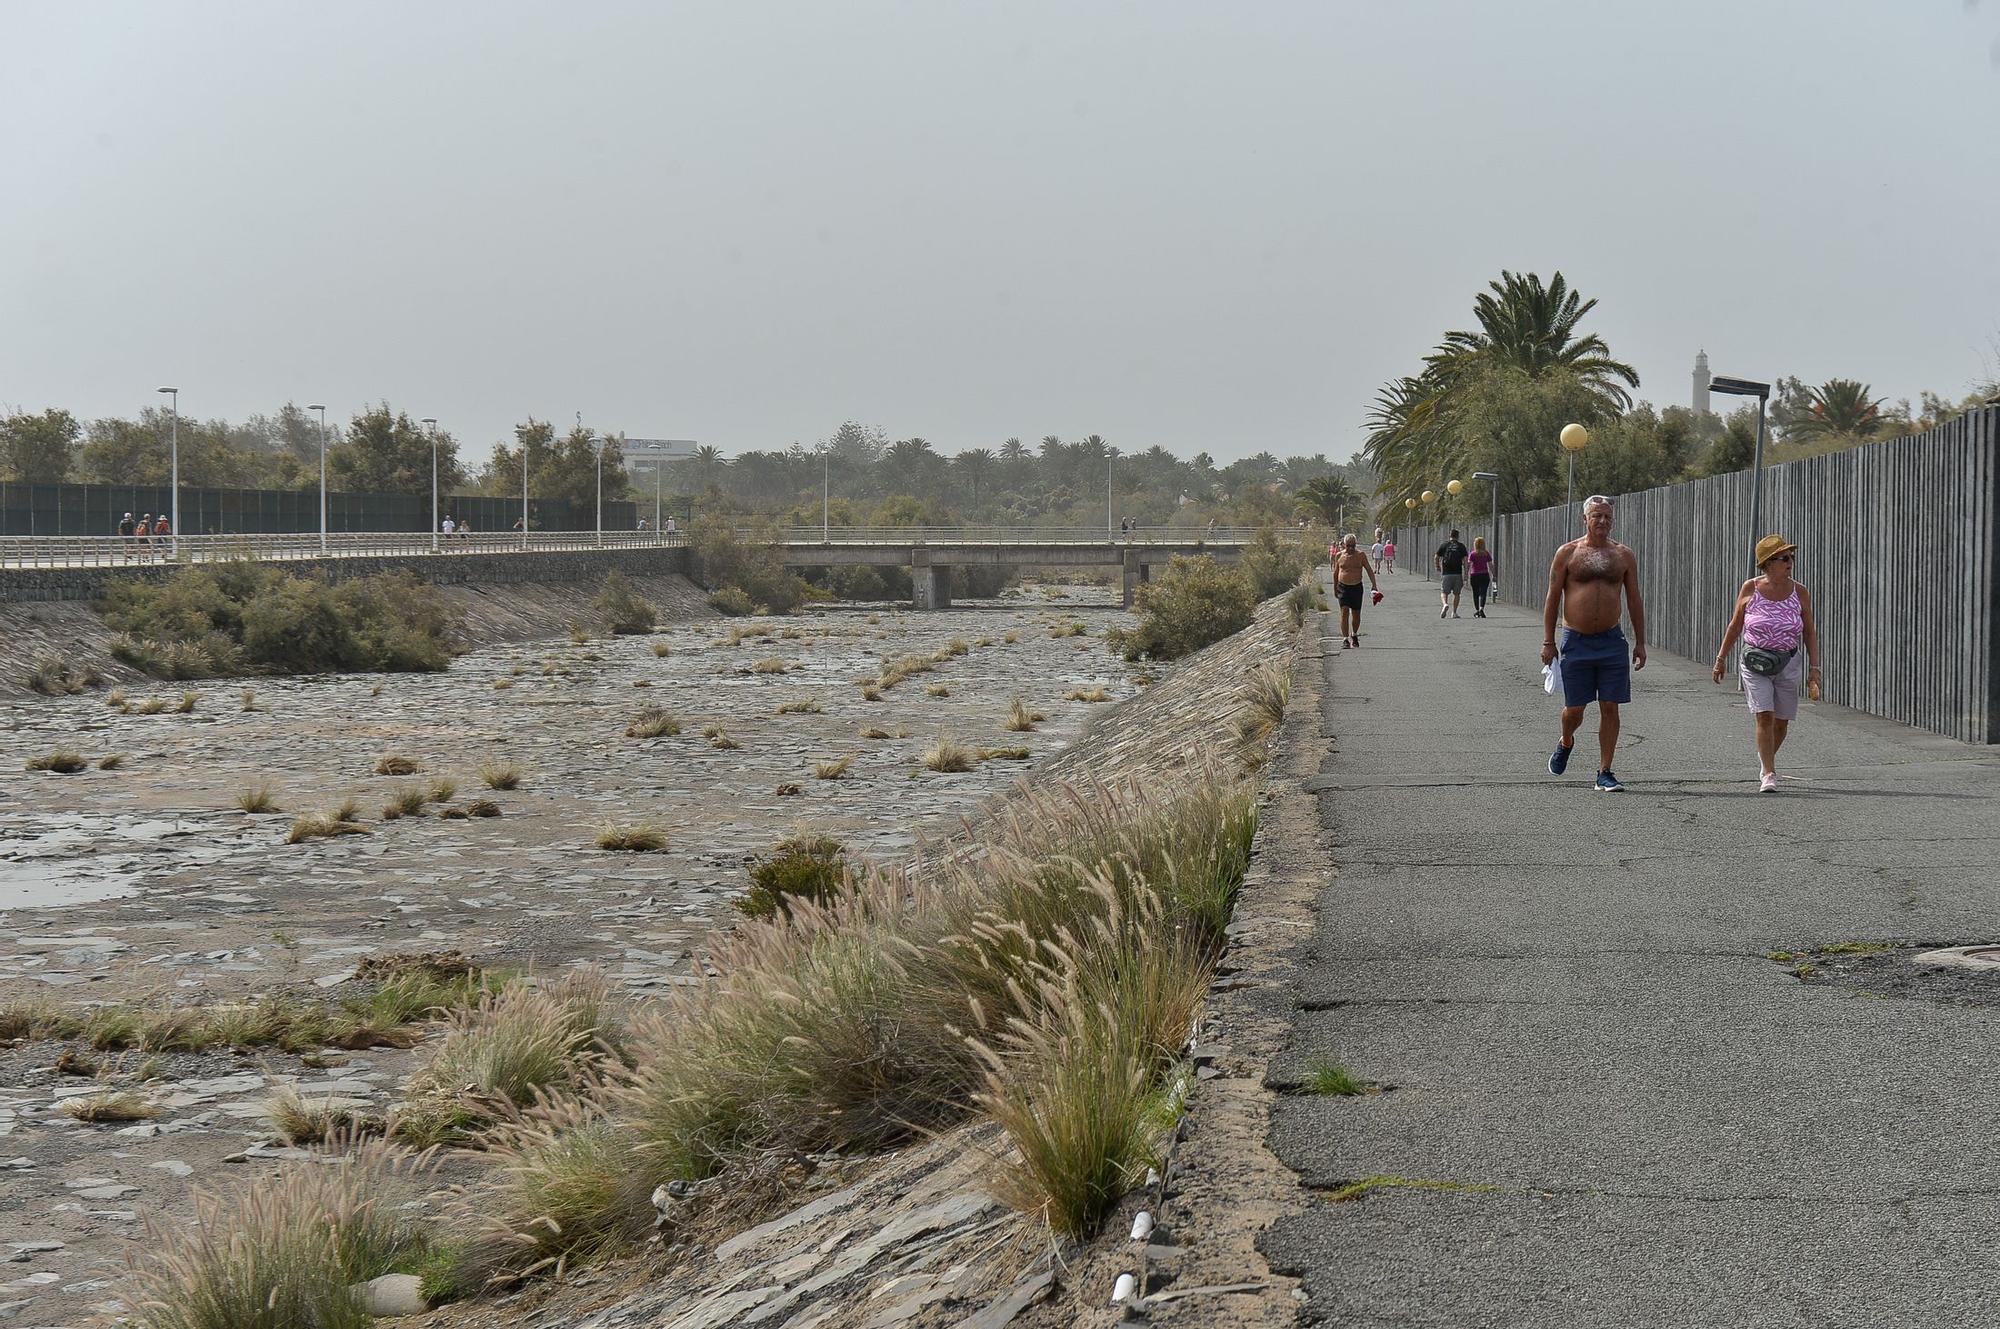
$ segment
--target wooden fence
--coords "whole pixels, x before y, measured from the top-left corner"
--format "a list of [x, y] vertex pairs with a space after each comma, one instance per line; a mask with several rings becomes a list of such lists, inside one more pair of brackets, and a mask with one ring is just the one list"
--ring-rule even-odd
[[[1986, 406], [1920, 434], [1765, 469], [1761, 533], [1780, 533], [1800, 545], [1797, 574], [1813, 593], [1822, 649], [1824, 699], [1967, 742], [2000, 743], [2000, 668], [1996, 668], [1995, 614], [2000, 612], [2000, 539], [1996, 530], [1996, 450], [2000, 450], [2000, 406]], [[1650, 645], [1706, 664], [1712, 660], [1743, 580], [1751, 574], [1751, 471], [1746, 471], [1619, 496], [1614, 537], [1636, 551]], [[1462, 513], [1452, 519], [1466, 543], [1483, 534], [1494, 547], [1502, 598], [1538, 611], [1555, 549], [1580, 533], [1582, 492], [1574, 520], [1565, 506], [1502, 516], [1495, 532], [1486, 513]], [[1396, 529], [1399, 567], [1434, 578], [1431, 561], [1446, 527], [1414, 524]]]

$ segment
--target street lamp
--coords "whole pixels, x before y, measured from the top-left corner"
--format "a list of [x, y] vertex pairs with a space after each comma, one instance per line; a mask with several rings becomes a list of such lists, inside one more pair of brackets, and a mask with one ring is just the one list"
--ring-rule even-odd
[[437, 419], [425, 417], [420, 422], [430, 427], [432, 446], [432, 518], [431, 522], [432, 548], [433, 552], [438, 552], [439, 548], [438, 450]]
[[179, 508], [177, 424], [178, 408], [178, 387], [164, 386], [157, 389], [158, 393], [169, 395], [171, 411], [170, 443], [171, 493], [170, 516], [171, 539], [170, 556], [178, 560], [178, 543], [181, 533], [181, 518]]
[[1115, 523], [1113, 517], [1113, 506], [1112, 473], [1115, 457], [1107, 455], [1107, 537], [1111, 536], [1115, 529]]
[[1765, 416], [1770, 384], [1739, 378], [1718, 376], [1711, 379], [1709, 390], [1727, 395], [1753, 396], [1757, 399], [1758, 409], [1757, 431], [1753, 459], [1749, 542], [1752, 553], [1753, 569], [1755, 564], [1754, 552], [1761, 528], [1761, 476], [1765, 431]]
[[1568, 467], [1567, 518], [1571, 532], [1575, 526], [1574, 496], [1575, 482], [1575, 456], [1589, 445], [1589, 431], [1580, 424], [1572, 423], [1564, 425], [1559, 434], [1559, 445], [1567, 453]]
[[321, 404], [310, 404], [306, 410], [319, 412], [318, 429], [319, 435], [320, 495], [319, 507], [320, 549], [323, 554], [327, 552], [328, 536], [327, 468], [325, 434], [325, 406]]

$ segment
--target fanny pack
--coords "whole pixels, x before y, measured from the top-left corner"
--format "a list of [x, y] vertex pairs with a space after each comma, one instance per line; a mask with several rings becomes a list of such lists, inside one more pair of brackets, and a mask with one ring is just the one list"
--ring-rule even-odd
[[1750, 671], [1761, 676], [1775, 676], [1787, 666], [1797, 653], [1797, 648], [1781, 651], [1746, 645], [1742, 654], [1742, 662]]

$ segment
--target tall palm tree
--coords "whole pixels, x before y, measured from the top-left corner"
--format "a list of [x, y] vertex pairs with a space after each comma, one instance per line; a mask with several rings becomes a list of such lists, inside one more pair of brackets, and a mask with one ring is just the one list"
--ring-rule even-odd
[[1307, 482], [1293, 495], [1300, 510], [1310, 514], [1319, 522], [1330, 527], [1337, 527], [1345, 514], [1351, 509], [1359, 512], [1363, 497], [1338, 475], [1322, 475]]
[[972, 504], [977, 506], [981, 479], [990, 473], [995, 462], [994, 453], [989, 449], [979, 447], [964, 450], [956, 455], [953, 461], [953, 468], [965, 476], [970, 483]]
[[686, 464], [696, 489], [703, 492], [718, 484], [727, 464], [720, 449], [712, 445], [699, 445]]
[[1504, 364], [1535, 378], [1552, 369], [1567, 369], [1603, 397], [1608, 408], [1621, 412], [1632, 404], [1629, 388], [1639, 387], [1639, 377], [1632, 365], [1612, 359], [1607, 344], [1596, 333], [1578, 334], [1578, 324], [1597, 304], [1569, 288], [1560, 270], [1545, 287], [1538, 274], [1516, 274], [1506, 271], [1475, 299], [1474, 311], [1479, 331], [1448, 331], [1440, 348], [1426, 361], [1448, 378], [1461, 368], [1480, 361]]
[[1881, 422], [1882, 398], [1871, 398], [1869, 386], [1858, 381], [1835, 378], [1807, 390], [1807, 411], [1792, 423], [1788, 433], [1794, 439], [1818, 439], [1836, 435], [1863, 438], [1870, 436]]

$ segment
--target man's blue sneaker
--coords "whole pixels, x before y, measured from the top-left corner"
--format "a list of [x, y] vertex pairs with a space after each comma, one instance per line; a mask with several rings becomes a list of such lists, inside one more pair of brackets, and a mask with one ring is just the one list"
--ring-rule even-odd
[[1565, 746], [1558, 744], [1549, 760], [1548, 769], [1552, 775], [1560, 776], [1565, 772], [1569, 758], [1573, 749], [1571, 746]]
[[1605, 769], [1597, 773], [1595, 781], [1595, 788], [1601, 792], [1617, 792], [1624, 791], [1625, 787], [1610, 769]]

